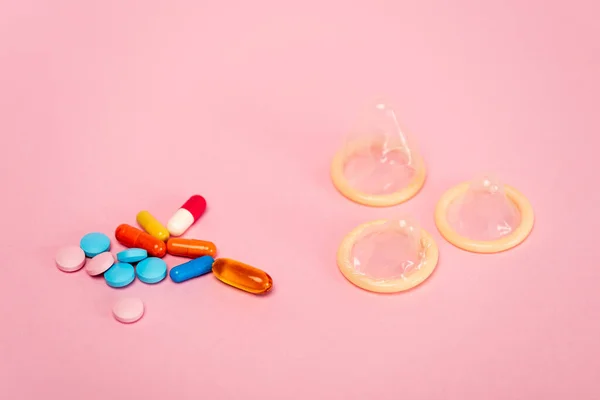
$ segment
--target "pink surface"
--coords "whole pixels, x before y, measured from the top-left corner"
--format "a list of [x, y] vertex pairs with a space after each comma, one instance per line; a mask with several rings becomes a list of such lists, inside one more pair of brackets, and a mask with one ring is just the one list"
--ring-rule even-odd
[[[107, 1], [103, 2], [23, 0], [0, 5], [0, 104], [3, 272], [0, 282], [0, 398], [9, 399], [287, 399], [600, 399], [600, 266], [597, 256], [597, 229], [600, 225], [598, 171], [600, 32], [597, 2], [496, 1], [266, 1]], [[166, 280], [155, 286], [136, 283], [119, 291], [82, 271], [66, 275], [53, 265], [58, 247], [77, 243], [84, 233], [100, 230], [112, 236], [119, 223], [135, 224], [136, 212], [146, 208], [163, 222], [194, 192], [204, 195], [209, 209], [185, 236], [214, 241], [222, 254], [264, 268], [274, 279], [274, 291], [265, 297], [252, 296], [223, 285], [210, 275], [178, 285]], [[421, 193], [403, 206], [374, 210], [354, 204], [339, 195], [329, 181], [329, 163], [364, 102], [380, 96], [392, 99], [418, 143], [428, 166], [428, 179]], [[431, 279], [411, 292], [384, 296], [365, 292], [348, 283], [335, 266], [335, 254], [342, 237], [359, 223], [409, 212], [438, 240], [441, 261]], [[434, 204], [448, 187], [488, 171], [527, 194], [536, 211], [536, 227], [524, 245], [506, 253], [484, 257], [458, 250], [440, 238], [433, 221]], [[112, 320], [111, 307], [120, 296], [139, 296], [146, 304], [146, 317], [127, 327]], [[168, 256], [169, 267], [182, 261]]]

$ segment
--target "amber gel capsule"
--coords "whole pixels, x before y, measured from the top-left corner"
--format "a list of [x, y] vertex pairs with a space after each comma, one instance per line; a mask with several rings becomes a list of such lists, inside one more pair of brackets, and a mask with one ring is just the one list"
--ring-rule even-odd
[[167, 252], [172, 255], [177, 256], [191, 258], [196, 258], [204, 256], [209, 256], [214, 257], [217, 251], [216, 246], [212, 242], [194, 239], [178, 238], [170, 238], [167, 243]]
[[213, 263], [212, 270], [214, 275], [221, 281], [227, 284], [250, 293], [257, 294], [266, 293], [272, 288], [273, 284], [272, 278], [264, 271], [234, 260], [225, 258], [219, 258]]

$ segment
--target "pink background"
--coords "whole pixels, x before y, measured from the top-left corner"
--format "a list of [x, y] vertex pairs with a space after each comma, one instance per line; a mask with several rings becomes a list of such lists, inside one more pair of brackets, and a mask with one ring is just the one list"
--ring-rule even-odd
[[[4, 399], [341, 399], [600, 399], [600, 271], [597, 257], [600, 195], [598, 180], [600, 33], [598, 2], [498, 1], [237, 1], [65, 1], [15, 0], [0, 5], [0, 171], [2, 194], [2, 252], [0, 290], [0, 397]], [[188, 235], [216, 242], [222, 255], [257, 265], [272, 274], [276, 288], [268, 297], [257, 297], [229, 288], [210, 275], [178, 286], [168, 279], [155, 287], [138, 282], [118, 291], [82, 271], [68, 275], [55, 268], [53, 258], [58, 246], [76, 243], [89, 230], [112, 234], [119, 223], [135, 223], [136, 212], [147, 208], [163, 221], [194, 192], [206, 196], [210, 209]], [[403, 122], [418, 140], [430, 171], [423, 192], [406, 204], [390, 209], [372, 209], [351, 203], [338, 194], [329, 181], [329, 163], [361, 106], [377, 95], [396, 102]], [[362, 291], [345, 281], [335, 265], [335, 252], [342, 237], [360, 222], [410, 213], [437, 239], [442, 257], [434, 276], [414, 291], [385, 297]], [[521, 247], [497, 256], [466, 254], [442, 240], [433, 223], [434, 204], [446, 188], [489, 170], [528, 195], [538, 218], [532, 235]], [[114, 322], [110, 313], [113, 302], [122, 295], [139, 295], [146, 303], [147, 315], [130, 327]], [[167, 257], [170, 267], [182, 261]]]

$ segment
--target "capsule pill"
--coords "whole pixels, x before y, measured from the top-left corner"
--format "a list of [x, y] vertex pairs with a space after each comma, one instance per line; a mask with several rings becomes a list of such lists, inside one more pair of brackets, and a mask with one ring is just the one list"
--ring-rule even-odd
[[214, 259], [210, 256], [204, 256], [189, 261], [185, 263], [172, 268], [169, 274], [172, 281], [178, 283], [186, 281], [206, 274], [211, 272]]
[[222, 282], [239, 289], [250, 293], [257, 294], [265, 293], [271, 290], [273, 285], [272, 278], [265, 272], [259, 269], [232, 259], [220, 258], [213, 263], [212, 272]]
[[134, 227], [127, 224], [120, 224], [115, 231], [115, 236], [118, 242], [127, 247], [132, 248], [138, 248], [146, 250], [150, 256], [162, 258], [166, 253], [166, 246], [164, 242]]
[[140, 211], [136, 217], [136, 221], [145, 232], [158, 239], [165, 242], [169, 239], [170, 235], [166, 227], [162, 224], [151, 214], [147, 211]]
[[170, 238], [167, 243], [167, 253], [173, 255], [182, 257], [195, 258], [208, 255], [214, 257], [217, 251], [215, 244], [211, 242], [202, 240], [181, 238]]
[[201, 217], [206, 208], [206, 201], [201, 195], [194, 195], [187, 200], [175, 213], [168, 222], [167, 229], [172, 236], [180, 236], [194, 223]]

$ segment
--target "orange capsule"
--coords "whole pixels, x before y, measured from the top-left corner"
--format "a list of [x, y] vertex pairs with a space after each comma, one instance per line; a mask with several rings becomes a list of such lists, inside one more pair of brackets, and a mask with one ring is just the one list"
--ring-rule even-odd
[[257, 294], [265, 293], [272, 289], [273, 283], [272, 278], [265, 272], [261, 270], [231, 259], [219, 258], [213, 263], [212, 270], [214, 275], [221, 281], [227, 284], [250, 293]]
[[167, 251], [170, 255], [192, 258], [196, 258], [208, 255], [214, 258], [217, 250], [215, 244], [211, 242], [194, 239], [176, 238], [172, 238], [167, 241]]
[[150, 256], [162, 258], [166, 253], [166, 246], [164, 242], [132, 226], [125, 224], [120, 224], [115, 231], [115, 236], [118, 242], [127, 247], [132, 248], [141, 248], [146, 250]]

